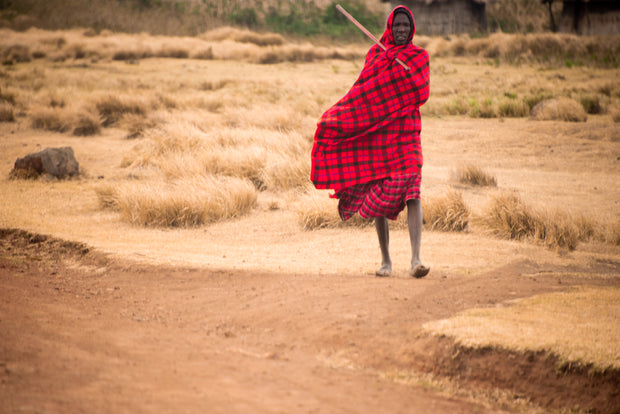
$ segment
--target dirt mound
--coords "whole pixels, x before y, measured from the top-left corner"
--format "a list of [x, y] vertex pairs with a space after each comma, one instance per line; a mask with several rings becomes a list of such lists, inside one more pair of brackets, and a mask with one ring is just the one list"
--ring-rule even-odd
[[[518, 404], [509, 399], [525, 401], [528, 408], [565, 409], [598, 413], [620, 413], [620, 373], [616, 370], [601, 372], [587, 366], [560, 364], [555, 356], [542, 352], [519, 353], [493, 348], [468, 348], [457, 344], [450, 338], [424, 335], [421, 325], [471, 307], [486, 306], [586, 282], [579, 279], [564, 279], [560, 288], [556, 277], [523, 277], [515, 268], [532, 273], [538, 269], [530, 262], [462, 278], [436, 273], [422, 280], [345, 275], [283, 274], [151, 266], [107, 260], [104, 266], [91, 266], [99, 256], [85, 245], [14, 229], [0, 229], [0, 350], [0, 400], [7, 402], [8, 410], [111, 412], [122, 408], [134, 411], [209, 411], [218, 406], [222, 412], [402, 412], [471, 413], [513, 411]], [[403, 384], [393, 372], [420, 373], [451, 380], [461, 390], [476, 390], [471, 393], [437, 390], [418, 380]], [[489, 397], [498, 388], [511, 398], [499, 402]], [[611, 285], [618, 282], [608, 277], [597, 282]]]
[[48, 235], [37, 234], [18, 229], [4, 229], [0, 228], [0, 252], [7, 254], [15, 258], [20, 257], [27, 257], [34, 261], [52, 260], [56, 261], [65, 258], [82, 258], [90, 252], [90, 248], [86, 245], [82, 243], [61, 240]]

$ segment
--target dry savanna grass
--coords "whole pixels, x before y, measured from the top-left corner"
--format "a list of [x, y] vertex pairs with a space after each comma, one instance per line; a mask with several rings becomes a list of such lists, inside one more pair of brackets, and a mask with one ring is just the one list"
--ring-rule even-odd
[[530, 239], [553, 248], [566, 248], [570, 250], [575, 249], [580, 237], [580, 232], [573, 218], [568, 214], [559, 210], [551, 211], [538, 211], [530, 207], [516, 194], [504, 193], [492, 198], [490, 208], [480, 217], [480, 222], [494, 234], [501, 237], [518, 240]]
[[576, 122], [583, 122], [587, 121], [587, 113], [581, 104], [571, 99], [563, 97], [560, 98], [542, 101], [532, 108], [530, 114], [531, 119], [536, 120], [554, 120]]
[[[126, 176], [145, 180], [176, 181], [196, 176], [213, 175], [248, 180], [257, 190], [278, 193], [303, 189], [309, 184], [309, 154], [315, 122], [323, 110], [345, 93], [357, 74], [367, 45], [323, 46], [287, 41], [276, 35], [229, 28], [221, 28], [196, 37], [133, 35], [104, 31], [98, 34], [75, 30], [53, 32], [36, 29], [20, 32], [5, 30], [7, 45], [21, 44], [27, 47], [10, 49], [14, 55], [23, 54], [24, 63], [5, 66], [0, 74], [0, 103], [12, 109], [17, 122], [25, 113], [31, 127], [81, 136], [99, 134], [107, 128], [122, 128], [136, 144], [119, 162]], [[436, 56], [455, 54], [459, 59], [477, 50], [474, 65], [456, 65], [447, 60], [433, 61], [431, 68], [434, 84], [431, 100], [422, 108], [423, 116], [464, 115], [483, 118], [528, 116], [531, 108], [552, 98], [571, 99], [572, 106], [563, 113], [585, 112], [612, 115], [614, 108], [620, 107], [620, 83], [607, 74], [616, 72], [596, 67], [586, 79], [573, 69], [547, 62], [524, 75], [521, 67], [506, 66], [506, 58], [496, 62], [484, 51], [507, 40], [506, 53], [516, 44], [542, 51], [535, 39], [552, 44], [557, 37], [493, 35], [483, 39], [460, 37], [450, 39], [421, 37], [416, 41]], [[461, 232], [468, 227], [469, 207], [455, 193], [444, 198], [423, 200], [427, 228]], [[267, 70], [250, 62], [310, 61], [314, 59], [331, 59], [324, 66], [331, 68], [327, 76], [298, 84], [289, 82], [283, 74], [297, 67], [275, 64]], [[248, 66], [247, 73], [231, 71], [213, 73], [211, 63], [191, 58], [195, 53], [209, 49], [213, 59], [230, 59]], [[330, 219], [317, 208], [301, 214], [302, 228], [322, 228], [342, 225], [334, 211]], [[457, 173], [459, 180], [473, 186], [493, 186], [497, 179], [468, 165]], [[590, 230], [580, 229], [579, 239], [614, 240], [595, 222]], [[556, 226], [548, 224], [543, 233], [540, 227], [534, 234], [540, 239], [551, 240], [558, 231]], [[591, 40], [560, 36], [561, 41], [568, 39], [576, 45], [587, 44]], [[129, 61], [146, 57], [160, 59], [151, 64]], [[177, 68], [169, 73], [152, 69], [159, 66]], [[406, 228], [406, 220], [401, 218], [393, 225], [397, 228]], [[124, 53], [129, 64], [114, 61]], [[333, 200], [326, 200], [326, 205], [333, 206]]]
[[102, 118], [102, 126], [110, 126], [119, 122], [124, 115], [129, 114], [144, 116], [148, 112], [149, 106], [146, 102], [138, 97], [123, 95], [122, 96], [109, 94], [94, 99], [94, 104], [98, 112]]
[[612, 66], [617, 63], [617, 58], [620, 48], [617, 36], [597, 36], [585, 37], [572, 34], [555, 33], [508, 34], [499, 32], [485, 37], [472, 38], [468, 35], [452, 36], [448, 38], [439, 38], [425, 39], [425, 47], [438, 56], [467, 56], [491, 59], [496, 63], [503, 63], [520, 64], [537, 62], [546, 65], [558, 65], [569, 66], [586, 64], [605, 65]]
[[[593, 364], [596, 371], [603, 371], [608, 368], [620, 368], [617, 347], [620, 337], [619, 329], [611, 329], [620, 319], [620, 290], [616, 287], [601, 288], [591, 287], [580, 287], [567, 292], [555, 293], [536, 296], [506, 306], [468, 310], [448, 319], [430, 322], [424, 325], [424, 329], [434, 334], [452, 336], [460, 343], [466, 346], [497, 346], [520, 352], [534, 350], [556, 353], [565, 364], [575, 363], [585, 365]], [[536, 338], [535, 344], [531, 338]]]
[[126, 157], [122, 165], [139, 169], [146, 167], [154, 168], [169, 178], [176, 178], [198, 174], [207, 174], [222, 175], [249, 179], [258, 189], [282, 191], [305, 186], [309, 182], [310, 166], [307, 155], [310, 144], [295, 132], [276, 131], [262, 128], [201, 128], [192, 123], [180, 122], [173, 122], [144, 131], [145, 139], [136, 146], [133, 157]]
[[259, 33], [244, 29], [235, 28], [226, 26], [227, 27], [222, 27], [206, 32], [198, 37], [208, 41], [219, 42], [226, 40], [230, 40], [242, 43], [251, 43], [260, 46], [276, 46], [284, 44], [285, 40], [282, 35], [275, 33]]
[[168, 36], [152, 36], [145, 33], [134, 35], [105, 31], [93, 36], [91, 31], [69, 30], [53, 32], [33, 28], [23, 32], [17, 32], [7, 29], [0, 29], [0, 35], [7, 41], [0, 45], [0, 58], [5, 66], [40, 59], [55, 62], [64, 62], [70, 60], [84, 60], [92, 63], [110, 59], [135, 63], [141, 59], [156, 58], [245, 60], [260, 63], [271, 63], [275, 61], [305, 62], [323, 59], [351, 59], [363, 57], [366, 48], [359, 47], [315, 46], [308, 43], [286, 42], [281, 35], [273, 33], [259, 33], [228, 27], [221, 27], [194, 37]]
[[431, 230], [448, 231], [453, 231], [458, 232], [466, 230], [469, 222], [470, 210], [465, 203], [461, 193], [454, 191], [449, 191], [446, 195], [426, 200], [423, 204], [423, 218], [425, 227]]
[[0, 100], [0, 122], [12, 122], [15, 120], [14, 107], [12, 104], [5, 102], [1, 102]]
[[455, 172], [455, 177], [458, 182], [463, 184], [467, 184], [475, 186], [497, 186], [497, 179], [493, 176], [488, 173], [481, 168], [473, 164], [461, 164]]
[[91, 110], [84, 108], [77, 109], [73, 108], [67, 108], [63, 104], [59, 106], [37, 106], [33, 107], [29, 116], [31, 128], [57, 132], [65, 132], [72, 131], [72, 134], [78, 136], [89, 136], [101, 133], [101, 122], [100, 117]]
[[[296, 206], [296, 210], [299, 223], [304, 230], [313, 230], [325, 228], [336, 228], [345, 226], [358, 227], [365, 227], [373, 223], [373, 219], [365, 219], [356, 214], [347, 221], [342, 221], [338, 214], [337, 207], [338, 201], [327, 197], [326, 192], [310, 190], [301, 198]], [[460, 232], [467, 228], [470, 212], [463, 199], [461, 194], [456, 192], [450, 192], [444, 196], [422, 201], [424, 226], [427, 230], [450, 231]], [[390, 223], [391, 228], [400, 229], [407, 228], [407, 215], [405, 206], [405, 213], [399, 215], [398, 219]]]
[[256, 202], [256, 191], [252, 184], [246, 180], [229, 177], [203, 175], [197, 177], [180, 179], [169, 183], [149, 182], [127, 183], [119, 187], [103, 186], [96, 190], [101, 207], [118, 211], [125, 220], [136, 225], [152, 227], [192, 227], [240, 216], [249, 213]]
[[33, 108], [30, 114], [30, 123], [32, 128], [36, 129], [40, 129], [57, 132], [65, 132], [71, 130], [71, 114], [67, 113], [63, 108], [53, 107], [40, 107], [36, 108]]
[[364, 219], [357, 214], [344, 222], [340, 217], [337, 209], [338, 201], [329, 197], [328, 192], [311, 189], [301, 196], [295, 207], [297, 215], [298, 221], [303, 230], [316, 230], [328, 228], [335, 228], [348, 226], [353, 227], [365, 227], [373, 224], [373, 219]]

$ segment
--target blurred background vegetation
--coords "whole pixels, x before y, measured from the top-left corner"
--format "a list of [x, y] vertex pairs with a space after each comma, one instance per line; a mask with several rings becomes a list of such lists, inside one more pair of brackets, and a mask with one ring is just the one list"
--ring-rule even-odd
[[[131, 33], [145, 32], [156, 35], [186, 35], [193, 36], [225, 25], [242, 27], [257, 31], [270, 31], [293, 37], [347, 41], [357, 41], [363, 38], [362, 34], [334, 8], [338, 2], [372, 32], [378, 35], [382, 33], [390, 6], [377, 0], [317, 0], [301, 1], [279, 0], [0, 0], [0, 26], [17, 30], [26, 30], [31, 27], [53, 30], [76, 28], [91, 28], [96, 31], [107, 30]], [[538, 0], [498, 0], [487, 5], [488, 32], [501, 31], [507, 33], [535, 33], [549, 30], [549, 17], [547, 7]], [[556, 2], [556, 7], [561, 7], [560, 2]], [[477, 33], [481, 37], [487, 33]]]

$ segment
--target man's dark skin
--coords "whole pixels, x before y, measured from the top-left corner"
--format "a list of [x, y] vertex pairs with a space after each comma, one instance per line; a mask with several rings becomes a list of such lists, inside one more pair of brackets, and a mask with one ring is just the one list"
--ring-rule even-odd
[[394, 17], [392, 26], [392, 30], [394, 38], [395, 44], [398, 46], [404, 45], [407, 41], [411, 30], [411, 25], [408, 17], [403, 13], [397, 13]]
[[[422, 213], [421, 204], [419, 199], [407, 200], [408, 225], [412, 254], [410, 275], [417, 278], [426, 276], [431, 268], [422, 265], [420, 258], [421, 230], [422, 224]], [[380, 269], [376, 271], [376, 276], [390, 276], [392, 272], [392, 263], [389, 251], [389, 230], [388, 219], [385, 217], [375, 217], [375, 225], [379, 241], [382, 258], [382, 263]], [[392, 25], [392, 31], [396, 45], [400, 46], [406, 44], [412, 29], [409, 18], [404, 13], [397, 13], [394, 17]]]

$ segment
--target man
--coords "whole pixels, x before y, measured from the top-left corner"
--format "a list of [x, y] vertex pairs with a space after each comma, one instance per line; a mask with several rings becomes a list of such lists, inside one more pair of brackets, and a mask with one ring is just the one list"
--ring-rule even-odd
[[[421, 123], [419, 107], [427, 101], [429, 94], [429, 57], [426, 51], [412, 44], [416, 26], [410, 9], [398, 5], [389, 16], [386, 29], [381, 39], [386, 51], [376, 45], [369, 50], [361, 74], [347, 94], [321, 116], [317, 126], [312, 153], [312, 167], [311, 178], [317, 189], [335, 189], [334, 197], [339, 199], [338, 209], [341, 219], [346, 220], [356, 213], [365, 218], [374, 217], [382, 258], [381, 268], [375, 272], [377, 276], [391, 276], [392, 264], [389, 252], [389, 227], [387, 219], [395, 220], [400, 212], [407, 206], [408, 224], [412, 254], [410, 275], [417, 278], [426, 276], [431, 270], [420, 261], [422, 214], [420, 200], [421, 173], [423, 161], [420, 137]], [[406, 70], [396, 59], [410, 67]]]

